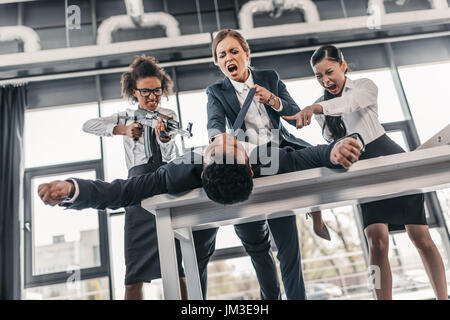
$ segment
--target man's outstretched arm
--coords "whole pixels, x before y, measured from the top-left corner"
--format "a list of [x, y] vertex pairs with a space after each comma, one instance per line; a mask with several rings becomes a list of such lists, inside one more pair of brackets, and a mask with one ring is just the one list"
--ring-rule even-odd
[[356, 139], [349, 137], [340, 140], [335, 143], [328, 145], [319, 145], [289, 152], [285, 155], [289, 158], [281, 161], [286, 161], [286, 164], [281, 164], [282, 172], [283, 173], [320, 167], [339, 168], [343, 167], [346, 168], [350, 167], [354, 162], [358, 161], [361, 148]]
[[[139, 204], [141, 200], [155, 195], [167, 192], [166, 179], [166, 172], [165, 168], [160, 168], [154, 172], [135, 177], [125, 180], [118, 179], [109, 183], [99, 180], [72, 179], [77, 183], [70, 181], [55, 181], [39, 185], [38, 190], [38, 194], [44, 203], [52, 206], [60, 204], [69, 208], [81, 210], [86, 208], [103, 209], [107, 208], [116, 209], [122, 207]], [[76, 194], [76, 199], [70, 202], [63, 202], [70, 199]]]

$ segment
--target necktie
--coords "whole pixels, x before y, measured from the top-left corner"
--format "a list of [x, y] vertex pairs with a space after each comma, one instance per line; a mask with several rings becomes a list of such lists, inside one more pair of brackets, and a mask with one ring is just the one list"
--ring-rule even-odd
[[149, 163], [153, 163], [154, 164], [156, 168], [162, 165], [162, 154], [159, 145], [157, 141], [156, 134], [154, 128], [145, 125], [144, 130], [144, 143], [146, 156], [148, 160]]
[[162, 165], [162, 155], [160, 147], [157, 141], [156, 133], [154, 128], [151, 128], [151, 135], [150, 144], [152, 155], [151, 159], [152, 159], [156, 167], [158, 167]]
[[256, 88], [250, 88], [249, 92], [237, 117], [235, 121], [233, 126], [233, 130], [236, 132], [237, 129], [241, 128], [244, 121], [245, 117], [252, 102], [254, 96], [256, 92]]

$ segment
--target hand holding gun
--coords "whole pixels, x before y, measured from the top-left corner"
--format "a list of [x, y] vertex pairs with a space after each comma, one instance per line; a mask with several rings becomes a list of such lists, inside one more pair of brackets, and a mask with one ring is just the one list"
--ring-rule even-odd
[[142, 128], [143, 128], [141, 124], [134, 122], [129, 125], [125, 127], [126, 133], [126, 135], [132, 138], [136, 141], [141, 137], [143, 132]]
[[188, 126], [186, 130], [181, 129], [179, 122], [175, 120], [171, 117], [161, 113], [157, 111], [150, 111], [139, 109], [135, 111], [134, 116], [130, 117], [128, 116], [118, 116], [118, 120], [121, 119], [130, 120], [142, 126], [152, 127], [153, 120], [162, 119], [166, 131], [168, 135], [161, 131], [160, 134], [161, 138], [166, 139], [173, 138], [177, 133], [188, 138], [192, 137], [192, 123], [188, 123]]

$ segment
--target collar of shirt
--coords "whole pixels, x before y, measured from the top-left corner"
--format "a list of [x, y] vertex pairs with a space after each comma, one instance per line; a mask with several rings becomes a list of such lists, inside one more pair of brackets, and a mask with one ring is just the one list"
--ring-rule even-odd
[[354, 82], [350, 79], [351, 78], [346, 77], [346, 80], [343, 92], [347, 92], [349, 90], [353, 89], [355, 86]]
[[251, 71], [249, 69], [249, 75], [248, 79], [244, 82], [239, 82], [229, 79], [231, 83], [235, 89], [239, 94], [242, 94], [246, 87], [250, 88], [254, 86], [254, 83]]

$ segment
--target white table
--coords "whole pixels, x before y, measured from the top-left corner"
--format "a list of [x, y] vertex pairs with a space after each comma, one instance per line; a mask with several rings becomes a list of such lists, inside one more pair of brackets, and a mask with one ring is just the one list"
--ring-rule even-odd
[[165, 299], [181, 299], [174, 236], [180, 240], [187, 281], [189, 299], [202, 299], [201, 290], [192, 235], [192, 231], [229, 224], [241, 223], [279, 217], [300, 213], [346, 205], [351, 205], [403, 195], [433, 191], [450, 186], [450, 144], [432, 148], [360, 161], [347, 170], [342, 169], [336, 170], [325, 168], [319, 168], [254, 179], [254, 188], [249, 200], [238, 204], [223, 206], [208, 199], [204, 191], [200, 188], [175, 196], [165, 194], [152, 197], [142, 201], [142, 207], [156, 216], [162, 278]]

